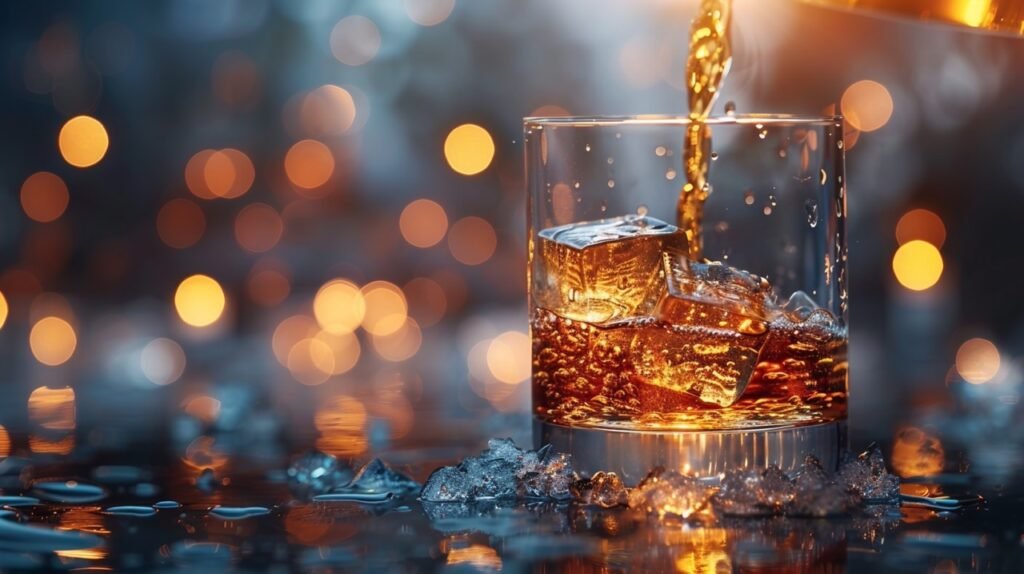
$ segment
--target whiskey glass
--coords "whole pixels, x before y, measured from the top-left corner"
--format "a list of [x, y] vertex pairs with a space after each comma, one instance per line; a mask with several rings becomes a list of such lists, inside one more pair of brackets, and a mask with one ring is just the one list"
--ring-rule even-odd
[[667, 116], [526, 118], [524, 122], [528, 203], [528, 271], [535, 440], [570, 453], [582, 471], [613, 470], [633, 483], [657, 465], [709, 476], [735, 466], [796, 468], [809, 453], [818, 457], [826, 467], [836, 467], [846, 440], [847, 356], [846, 188], [841, 118], [780, 115], [728, 115], [705, 120], [700, 127], [709, 137], [706, 199], [680, 221], [680, 194], [685, 182], [683, 141], [692, 125], [687, 117]]

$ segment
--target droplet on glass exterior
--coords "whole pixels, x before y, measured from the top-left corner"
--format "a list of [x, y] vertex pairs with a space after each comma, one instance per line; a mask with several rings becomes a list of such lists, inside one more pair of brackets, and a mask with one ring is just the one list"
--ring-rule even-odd
[[772, 208], [769, 206], [765, 206], [763, 209], [763, 214], [766, 216], [770, 216], [772, 213]]
[[736, 104], [732, 101], [728, 101], [725, 105], [725, 114], [728, 116], [734, 116], [736, 112]]
[[744, 195], [744, 203], [747, 205], [753, 205], [755, 202], [755, 197], [753, 192], [749, 191], [747, 191]]
[[581, 185], [579, 181], [575, 181], [574, 183], [574, 187], [575, 189], [579, 189]]
[[585, 149], [585, 151], [590, 152], [591, 150], [591, 146], [590, 144], [586, 144]]
[[820, 172], [820, 178], [819, 180], [821, 185], [825, 185], [827, 181], [827, 173], [825, 169], [821, 169]]
[[676, 178], [677, 174], [675, 170], [673, 169], [669, 169], [668, 171], [667, 169], [665, 176], [667, 180], [673, 180]]
[[614, 179], [609, 179], [607, 183], [607, 184], [609, 188], [613, 188], [615, 187], [615, 183]]
[[607, 158], [607, 163], [610, 165], [614, 164], [614, 158], [610, 157]]
[[773, 207], [777, 206], [777, 200], [774, 194], [770, 194], [768, 199], [771, 206]]
[[719, 156], [717, 152], [712, 152], [710, 155], [710, 157], [711, 161], [715, 161], [717, 160]]
[[818, 205], [816, 201], [812, 199], [808, 199], [805, 204], [805, 210], [807, 214], [807, 220], [810, 227], [814, 228], [817, 226], [819, 218], [818, 209]]
[[641, 216], [643, 216], [647, 215], [648, 211], [648, 207], [646, 205], [642, 204], [638, 206], [637, 210], [637, 214]]
[[838, 139], [837, 144], [838, 149], [843, 149], [844, 146], [843, 141], [844, 140], [839, 140]]
[[659, 157], [662, 157], [666, 155], [667, 150], [665, 146], [660, 145], [655, 147], [655, 155]]

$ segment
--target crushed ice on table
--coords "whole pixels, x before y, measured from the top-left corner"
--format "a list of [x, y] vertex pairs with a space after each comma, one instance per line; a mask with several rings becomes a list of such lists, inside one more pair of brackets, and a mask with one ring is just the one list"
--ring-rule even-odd
[[628, 504], [628, 490], [616, 473], [599, 471], [591, 477], [578, 480], [572, 486], [572, 493], [577, 501], [583, 504], [591, 504], [607, 508]]
[[660, 467], [651, 471], [637, 486], [629, 492], [628, 501], [630, 508], [641, 510], [649, 514], [656, 514], [660, 517], [673, 516], [686, 519], [706, 509], [713, 492], [707, 485], [694, 476], [686, 475], [674, 470], [668, 470]]
[[289, 486], [293, 493], [302, 497], [307, 497], [328, 492], [349, 483], [353, 476], [351, 468], [346, 464], [329, 454], [314, 450], [306, 453], [295, 459], [286, 471]]
[[422, 489], [420, 499], [430, 502], [459, 502], [473, 500], [529, 498], [567, 499], [571, 497], [570, 486], [577, 478], [572, 468], [569, 455], [552, 453], [550, 447], [544, 447], [536, 451], [522, 450], [510, 439], [491, 439], [486, 450], [477, 456], [464, 459], [459, 465], [439, 468], [433, 472]]
[[[764, 469], [735, 469], [726, 472], [721, 478], [717, 491], [699, 479], [671, 470], [655, 469], [635, 488], [628, 492], [629, 507], [662, 516], [670, 515], [685, 518], [701, 512], [710, 503], [713, 509], [727, 516], [769, 516], [776, 515], [822, 517], [844, 514], [861, 505], [899, 503], [899, 479], [887, 471], [882, 453], [874, 444], [867, 451], [844, 462], [837, 473], [828, 473], [814, 456], [808, 456], [802, 466], [789, 476], [775, 465]], [[574, 494], [579, 502], [586, 504], [602, 504], [596, 497], [595, 480], [608, 481], [608, 473], [599, 473], [587, 480], [581, 480], [574, 487]]]
[[407, 476], [392, 469], [379, 458], [374, 458], [359, 469], [352, 481], [340, 490], [345, 491], [353, 491], [363, 493], [389, 493], [396, 496], [409, 493], [419, 492], [421, 485]]
[[839, 470], [838, 477], [839, 482], [845, 484], [848, 490], [858, 495], [867, 503], [878, 503], [895, 502], [899, 500], [900, 492], [899, 488], [900, 482], [898, 477], [888, 472], [881, 449], [873, 443], [867, 450], [856, 457], [844, 462]]

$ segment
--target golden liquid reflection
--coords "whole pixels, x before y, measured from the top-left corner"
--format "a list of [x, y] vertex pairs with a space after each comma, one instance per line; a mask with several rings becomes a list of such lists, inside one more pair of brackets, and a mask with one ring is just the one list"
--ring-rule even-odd
[[28, 400], [28, 411], [29, 419], [39, 426], [47, 430], [68, 431], [73, 430], [76, 425], [76, 402], [74, 389], [67, 387], [56, 389], [41, 386], [32, 391]]
[[896, 433], [893, 446], [891, 465], [898, 475], [905, 478], [919, 476], [933, 475], [942, 472], [945, 464], [945, 451], [939, 438], [916, 427], [906, 427]]
[[368, 446], [366, 434], [367, 412], [363, 404], [356, 398], [345, 395], [339, 395], [322, 402], [314, 415], [314, 425], [321, 435], [316, 442], [317, 448], [329, 454], [344, 457], [354, 456], [365, 452]]
[[[101, 513], [101, 507], [95, 506], [74, 506], [68, 508], [61, 515], [56, 529], [60, 530], [84, 532], [106, 537], [110, 535], [110, 530], [105, 526], [103, 517]], [[109, 553], [104, 546], [92, 548], [56, 551], [56, 555], [62, 558], [94, 561], [106, 559]]]
[[32, 452], [36, 454], [44, 454], [67, 455], [71, 453], [75, 446], [75, 438], [73, 434], [69, 434], [57, 440], [37, 435], [31, 435], [29, 438], [29, 447]]
[[0, 425], [0, 459], [7, 457], [11, 451], [11, 440], [8, 432], [4, 426]]
[[440, 542], [441, 551], [447, 555], [446, 563], [450, 566], [457, 565], [466, 565], [473, 568], [490, 571], [501, 571], [503, 564], [501, 558], [495, 549], [485, 544], [479, 543], [471, 543], [468, 536], [462, 535], [454, 535]]
[[217, 450], [214, 438], [209, 436], [200, 436], [191, 442], [186, 448], [182, 461], [192, 468], [197, 470], [210, 469], [216, 470], [224, 466], [229, 460], [227, 455]]

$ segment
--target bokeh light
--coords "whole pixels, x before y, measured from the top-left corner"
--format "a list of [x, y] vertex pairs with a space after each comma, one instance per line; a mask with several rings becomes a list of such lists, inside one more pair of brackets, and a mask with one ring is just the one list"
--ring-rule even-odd
[[862, 132], [871, 132], [881, 128], [888, 123], [894, 108], [893, 100], [887, 88], [879, 82], [868, 80], [861, 80], [849, 86], [843, 94], [840, 103], [842, 112], [852, 126]]
[[558, 183], [551, 188], [552, 211], [556, 225], [561, 225], [569, 223], [573, 221], [575, 212], [576, 204], [572, 188], [568, 184], [562, 183]]
[[185, 177], [186, 185], [191, 193], [197, 197], [203, 199], [213, 199], [217, 197], [208, 187], [205, 174], [207, 162], [216, 152], [212, 149], [203, 149], [192, 155], [188, 161], [185, 168]]
[[73, 327], [69, 322], [59, 317], [48, 316], [42, 318], [35, 323], [30, 331], [29, 342], [33, 356], [42, 364], [50, 366], [60, 365], [68, 361], [73, 355], [77, 345], [77, 336]]
[[201, 208], [195, 202], [182, 198], [177, 198], [169, 201], [162, 206], [158, 213], [156, 223], [158, 236], [166, 245], [178, 249], [184, 249], [192, 246], [199, 242], [205, 232], [206, 226], [206, 218]]
[[437, 281], [428, 277], [417, 277], [406, 283], [403, 287], [409, 309], [409, 315], [414, 318], [421, 327], [429, 327], [438, 323], [444, 316], [448, 306], [446, 293], [444, 287]]
[[280, 304], [287, 298], [291, 290], [290, 278], [283, 266], [275, 264], [258, 264], [250, 271], [247, 281], [247, 292], [251, 300], [264, 307], [272, 307]]
[[272, 249], [280, 240], [284, 231], [284, 224], [282, 218], [273, 207], [263, 203], [253, 203], [244, 207], [236, 216], [234, 229], [237, 242], [242, 248], [254, 253], [260, 253]]
[[408, 312], [407, 302], [403, 293], [397, 286], [385, 281], [374, 281], [362, 287], [362, 294], [365, 301], [365, 315], [362, 321], [363, 328], [368, 332], [374, 335], [383, 336], [392, 334], [402, 328], [406, 321]]
[[66, 162], [73, 166], [81, 168], [89, 167], [99, 162], [106, 155], [109, 145], [109, 138], [106, 130], [100, 121], [90, 116], [82, 115], [72, 118], [65, 123], [59, 132], [58, 141], [59, 150]]
[[314, 319], [305, 315], [293, 315], [282, 320], [275, 329], [271, 341], [272, 349], [275, 357], [281, 365], [287, 367], [289, 353], [298, 342], [315, 336], [319, 333], [320, 328]]
[[451, 130], [444, 142], [444, 155], [450, 167], [459, 174], [468, 175], [475, 175], [485, 170], [491, 163], [495, 154], [495, 145], [493, 139], [486, 129], [476, 124], [463, 124]]
[[312, 339], [321, 344], [310, 346], [309, 351], [314, 365], [323, 372], [330, 375], [339, 375], [349, 371], [357, 364], [361, 354], [361, 347], [358, 339], [354, 333], [333, 333], [326, 331], [321, 331]]
[[893, 257], [892, 268], [896, 277], [900, 284], [909, 289], [916, 291], [923, 291], [935, 285], [941, 277], [944, 265], [941, 254], [935, 246], [923, 240], [912, 240], [899, 247]]
[[454, 258], [461, 263], [472, 266], [484, 263], [493, 255], [497, 246], [497, 235], [492, 225], [481, 217], [470, 216], [459, 220], [451, 226], [448, 235], [448, 242], [449, 248]]
[[215, 422], [220, 416], [222, 405], [221, 401], [207, 394], [194, 394], [185, 398], [182, 404], [183, 411], [196, 419], [208, 424]]
[[946, 239], [946, 229], [942, 219], [935, 213], [926, 209], [913, 209], [904, 214], [898, 221], [895, 231], [897, 242], [901, 245], [913, 240], [923, 240], [939, 248], [943, 246]]
[[331, 52], [338, 61], [351, 66], [360, 66], [370, 61], [375, 57], [381, 46], [381, 37], [380, 32], [374, 22], [364, 16], [352, 15], [341, 19], [332, 29], [329, 40]]
[[1, 330], [6, 323], [7, 318], [9, 314], [9, 306], [6, 298], [4, 294], [0, 291], [0, 328]]
[[488, 368], [492, 376], [500, 382], [508, 384], [518, 384], [530, 377], [532, 360], [531, 355], [532, 350], [530, 338], [526, 333], [515, 331], [508, 331], [500, 334], [491, 341], [487, 349], [486, 356]]
[[415, 320], [408, 318], [397, 331], [384, 335], [372, 335], [372, 344], [374, 349], [379, 356], [387, 361], [396, 362], [406, 361], [416, 355], [422, 343], [422, 332]]
[[20, 192], [20, 199], [23, 210], [28, 217], [39, 222], [50, 222], [59, 218], [67, 208], [69, 201], [69, 194], [67, 186], [61, 178], [55, 174], [41, 170], [31, 175], [23, 182]]
[[315, 189], [321, 187], [329, 181], [335, 169], [335, 161], [331, 151], [324, 143], [314, 140], [306, 139], [295, 143], [287, 152], [284, 161], [285, 171], [289, 180], [296, 186], [303, 189]]
[[400, 230], [404, 239], [411, 245], [422, 248], [432, 247], [443, 239], [448, 229], [448, 219], [444, 208], [438, 203], [428, 199], [418, 199], [409, 203], [403, 210], [399, 219]]
[[32, 391], [28, 399], [28, 415], [30, 420], [37, 425], [47, 430], [68, 431], [73, 430], [76, 425], [76, 395], [74, 389], [70, 387], [54, 388], [40, 386]]
[[233, 148], [227, 148], [213, 152], [207, 157], [203, 169], [203, 176], [206, 186], [210, 193], [216, 197], [230, 199], [239, 197], [247, 192], [251, 187], [255, 179], [255, 171], [252, 162], [245, 153]]
[[203, 327], [211, 325], [219, 319], [224, 311], [226, 300], [224, 292], [219, 283], [211, 277], [201, 274], [197, 274], [186, 278], [179, 285], [174, 296], [174, 303], [178, 314], [182, 321], [193, 327]]
[[140, 355], [140, 363], [143, 374], [151, 383], [162, 386], [170, 384], [178, 380], [182, 375], [186, 366], [186, 359], [184, 351], [178, 343], [170, 339], [164, 338], [157, 338], [146, 344]]
[[318, 136], [328, 136], [347, 133], [353, 126], [356, 120], [357, 108], [352, 94], [344, 88], [331, 84], [326, 84], [308, 93], [302, 100], [299, 112], [299, 119], [305, 133]]
[[315, 338], [307, 338], [299, 341], [291, 347], [287, 355], [286, 366], [294, 379], [301, 384], [308, 386], [320, 385], [329, 379], [335, 367], [334, 358], [331, 348], [322, 340]]
[[435, 26], [443, 22], [449, 17], [453, 10], [455, 5], [455, 0], [404, 0], [404, 7], [407, 15], [414, 22], [422, 26]]
[[346, 280], [336, 279], [326, 283], [318, 290], [313, 302], [313, 311], [318, 323], [325, 331], [336, 334], [349, 333], [355, 330], [364, 319], [367, 309], [367, 303], [364, 299], [364, 295], [356, 285]]
[[993, 342], [982, 338], [973, 338], [964, 342], [958, 349], [955, 362], [957, 371], [964, 380], [973, 384], [983, 384], [991, 380], [998, 373], [1001, 363], [1000, 352]]

